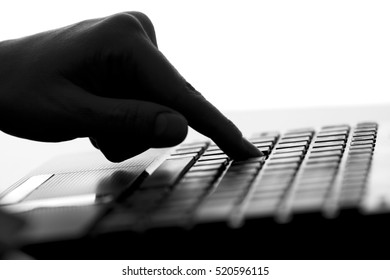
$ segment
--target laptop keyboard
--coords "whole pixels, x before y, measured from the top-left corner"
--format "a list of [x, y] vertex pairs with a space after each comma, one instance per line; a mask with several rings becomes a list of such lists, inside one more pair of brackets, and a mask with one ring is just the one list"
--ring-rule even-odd
[[180, 145], [167, 160], [130, 195], [123, 199], [103, 220], [99, 228], [105, 230], [131, 229], [140, 230], [170, 226], [188, 227], [209, 222], [226, 222], [233, 227], [241, 226], [246, 220], [271, 217], [280, 222], [288, 222], [295, 215], [306, 213], [319, 212], [330, 218], [335, 217], [343, 209], [358, 208], [364, 196], [366, 183], [375, 146], [378, 124], [370, 122], [364, 122], [352, 127], [348, 125], [339, 125], [325, 126], [317, 131], [311, 128], [292, 130], [282, 134], [275, 132], [265, 132], [254, 135], [250, 140], [257, 148], [263, 152], [265, 156], [241, 161], [235, 161], [231, 159], [212, 142], [199, 142]]

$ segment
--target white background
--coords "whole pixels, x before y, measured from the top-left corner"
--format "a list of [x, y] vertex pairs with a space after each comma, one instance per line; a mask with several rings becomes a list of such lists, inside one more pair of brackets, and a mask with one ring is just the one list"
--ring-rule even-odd
[[315, 1], [268, 1], [250, 0], [221, 1], [211, 0], [163, 1], [155, 0], [97, 1], [69, 0], [65, 1], [15, 0], [1, 4], [0, 15], [0, 40], [22, 36], [70, 24], [84, 19], [107, 16], [122, 11], [137, 10], [145, 13], [154, 21], [160, 48], [184, 76], [222, 110], [274, 107], [281, 107], [365, 103], [390, 102], [390, 1], [345, 1], [341, 0]]
[[[332, 1], [267, 1], [253, 0], [217, 1], [213, 0], [181, 1], [164, 0], [116, 1], [94, 1], [70, 0], [64, 1], [14, 0], [0, 3], [0, 40], [14, 38], [66, 25], [89, 18], [107, 16], [122, 11], [137, 10], [146, 13], [154, 23], [160, 48], [183, 75], [212, 102], [223, 111], [253, 109], [344, 105], [390, 103], [390, 1]], [[19, 177], [32, 167], [54, 154], [88, 149], [88, 143], [84, 141], [62, 144], [45, 144], [16, 139], [0, 133], [0, 170], [4, 174], [0, 181], [0, 189]]]

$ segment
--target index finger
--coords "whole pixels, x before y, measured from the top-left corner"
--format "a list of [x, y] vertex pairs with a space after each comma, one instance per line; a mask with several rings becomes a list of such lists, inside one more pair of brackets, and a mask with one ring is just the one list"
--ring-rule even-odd
[[153, 100], [177, 110], [187, 118], [189, 125], [199, 132], [209, 137], [230, 156], [236, 159], [240, 159], [259, 156], [263, 154], [247, 140], [242, 135], [240, 130], [186, 81], [158, 49], [147, 40], [141, 37], [140, 42], [133, 47], [134, 57], [137, 67], [137, 78], [152, 96]]

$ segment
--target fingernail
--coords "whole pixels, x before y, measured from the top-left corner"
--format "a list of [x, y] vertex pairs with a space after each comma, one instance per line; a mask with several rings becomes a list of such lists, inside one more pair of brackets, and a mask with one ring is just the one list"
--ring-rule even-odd
[[243, 145], [242, 145], [246, 151], [247, 151], [250, 156], [257, 157], [265, 155], [249, 141], [244, 137], [243, 136], [242, 141]]
[[173, 145], [177, 144], [182, 141], [185, 137], [187, 133], [187, 122], [184, 118], [179, 115], [171, 113], [160, 113], [157, 117], [155, 122], [154, 135], [158, 144], [163, 145], [161, 146], [168, 145]]

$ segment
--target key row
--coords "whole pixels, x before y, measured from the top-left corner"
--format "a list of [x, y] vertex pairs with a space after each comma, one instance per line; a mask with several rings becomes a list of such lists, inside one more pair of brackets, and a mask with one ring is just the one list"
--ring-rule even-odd
[[357, 207], [361, 201], [364, 195], [366, 189], [367, 179], [371, 164], [377, 135], [378, 125], [375, 123], [366, 123], [359, 123], [353, 130], [350, 148], [347, 155], [345, 168], [342, 177], [340, 188], [340, 193], [338, 198], [339, 206], [342, 208], [346, 208]]

